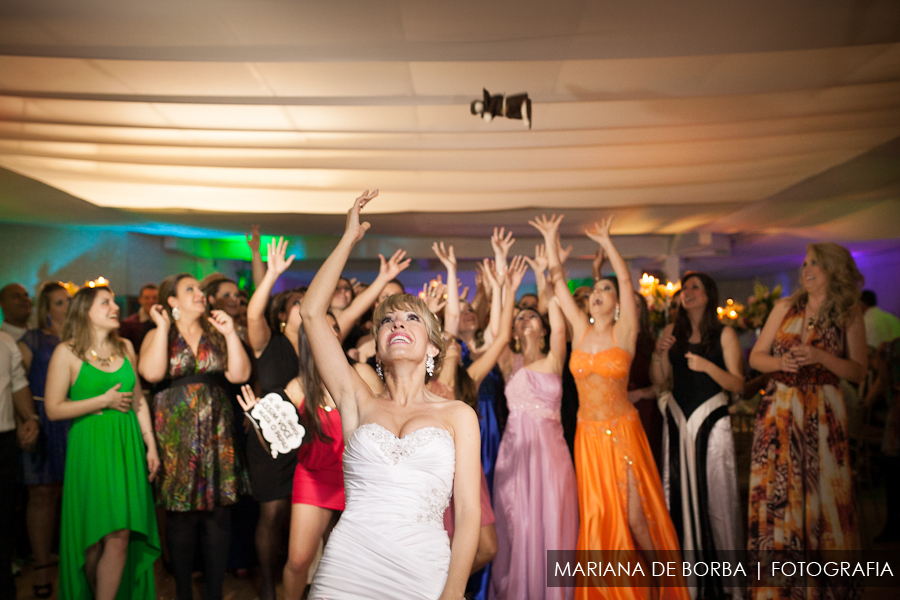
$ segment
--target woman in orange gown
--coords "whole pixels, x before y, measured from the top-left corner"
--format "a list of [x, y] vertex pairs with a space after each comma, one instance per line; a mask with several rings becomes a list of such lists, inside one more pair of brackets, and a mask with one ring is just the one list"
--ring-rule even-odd
[[627, 398], [628, 377], [639, 326], [628, 268], [608, 237], [611, 217], [598, 223], [587, 235], [601, 246], [619, 277], [602, 278], [595, 282], [586, 314], [577, 307], [565, 283], [558, 252], [558, 227], [562, 217], [542, 217], [530, 223], [543, 234], [548, 252], [551, 277], [562, 309], [573, 328], [574, 345], [570, 365], [579, 393], [579, 409], [575, 443], [575, 464], [578, 483], [580, 526], [577, 549], [579, 561], [587, 568], [587, 561], [618, 564], [631, 563], [631, 575], [597, 576], [579, 579], [575, 599], [603, 598], [608, 599], [662, 598], [668, 600], [688, 600], [689, 594], [680, 576], [662, 581], [636, 575], [636, 563], [640, 561], [642, 575], [651, 576], [651, 561], [681, 561], [679, 542], [666, 505], [659, 475], [637, 411]]

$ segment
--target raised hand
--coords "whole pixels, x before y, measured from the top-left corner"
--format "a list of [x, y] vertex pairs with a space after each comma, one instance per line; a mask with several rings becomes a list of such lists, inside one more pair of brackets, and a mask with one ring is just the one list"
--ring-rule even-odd
[[354, 202], [348, 213], [344, 236], [350, 236], [354, 244], [363, 238], [366, 232], [370, 227], [370, 223], [366, 222], [360, 222], [360, 213], [367, 203], [376, 197], [379, 193], [377, 189], [372, 192], [367, 190], [359, 197]]
[[500, 287], [500, 280], [494, 268], [493, 261], [485, 257], [482, 264], [481, 269], [482, 276], [488, 285], [492, 290]]
[[171, 321], [168, 313], [160, 303], [152, 306], [149, 312], [149, 316], [156, 326], [163, 331], [168, 331]]
[[610, 241], [610, 237], [609, 232], [613, 216], [611, 215], [596, 222], [589, 228], [585, 230], [585, 234], [591, 239], [603, 246]]
[[108, 408], [117, 410], [124, 413], [130, 411], [132, 404], [132, 392], [121, 392], [119, 391], [122, 386], [121, 383], [117, 383], [103, 394], [106, 400], [106, 407]]
[[[410, 265], [411, 259], [404, 259], [407, 253], [404, 249], [399, 249], [387, 261], [382, 254], [378, 255], [380, 260], [379, 275], [384, 277], [389, 281], [395, 278]], [[375, 193], [377, 194], [377, 189]]]
[[252, 253], [260, 253], [261, 240], [259, 232], [259, 225], [251, 225], [251, 233], [245, 235], [248, 247], [249, 247]]
[[351, 286], [353, 290], [354, 297], [359, 295], [366, 289], [367, 285], [359, 281], [354, 277], [349, 280]]
[[556, 243], [556, 238], [558, 234], [559, 225], [564, 216], [563, 214], [558, 216], [554, 214], [548, 219], [544, 214], [529, 221], [529, 224], [538, 230], [542, 234], [545, 239], [546, 243]]
[[445, 298], [447, 286], [441, 282], [439, 278], [423, 285], [423, 299], [429, 309], [432, 313], [437, 314], [446, 304]]
[[491, 240], [491, 244], [494, 251], [495, 255], [501, 255], [505, 257], [515, 241], [512, 231], [506, 232], [504, 227], [496, 228], [495, 226]]
[[515, 256], [510, 263], [506, 276], [507, 285], [509, 286], [508, 293], [514, 293], [518, 289], [527, 270], [527, 264], [523, 256]]
[[211, 316], [207, 319], [213, 326], [218, 331], [224, 336], [227, 336], [235, 332], [233, 318], [222, 310], [211, 310]]
[[443, 241], [439, 242], [433, 242], [432, 249], [447, 270], [456, 269], [457, 263], [453, 246], [451, 245], [446, 248]]
[[535, 257], [532, 259], [526, 256], [523, 257], [526, 262], [533, 271], [537, 274], [543, 274], [548, 268], [549, 264], [544, 243], [535, 246]]
[[255, 395], [253, 388], [249, 385], [246, 384], [241, 386], [241, 393], [236, 396], [239, 404], [244, 411], [248, 412], [258, 403], [258, 399]]
[[279, 237], [278, 241], [269, 242], [267, 246], [267, 260], [268, 270], [272, 272], [277, 277], [284, 273], [295, 259], [295, 254], [285, 258], [287, 247], [289, 242], [282, 237]]
[[560, 264], [564, 264], [574, 248], [571, 244], [565, 248], [562, 247], [560, 242], [557, 237], [557, 250], [560, 261]]
[[469, 286], [465, 286], [459, 294], [459, 297], [460, 301], [466, 301], [468, 297], [470, 290]]

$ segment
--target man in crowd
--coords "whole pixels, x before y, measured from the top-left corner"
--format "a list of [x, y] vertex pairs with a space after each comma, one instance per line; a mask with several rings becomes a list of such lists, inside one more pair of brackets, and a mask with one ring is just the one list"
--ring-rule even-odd
[[3, 319], [0, 330], [11, 336], [17, 343], [29, 328], [28, 320], [31, 314], [33, 304], [25, 287], [17, 283], [11, 283], [0, 289], [0, 309], [3, 313]]
[[156, 284], [149, 283], [142, 286], [138, 300], [140, 307], [138, 311], [132, 315], [122, 320], [120, 324], [119, 335], [131, 341], [136, 351], [139, 351], [143, 339], [147, 332], [155, 326], [150, 317], [149, 313], [152, 306], [158, 303], [158, 288]]
[[866, 333], [866, 342], [869, 347], [879, 349], [882, 343], [892, 341], [900, 336], [900, 318], [877, 307], [877, 296], [873, 290], [863, 290], [861, 297], [861, 302], [864, 313], [864, 321]]
[[11, 566], [14, 550], [16, 478], [18, 462], [18, 447], [33, 448], [38, 439], [40, 419], [36, 411], [22, 362], [22, 356], [13, 338], [0, 330], [0, 598], [16, 598], [16, 591]]

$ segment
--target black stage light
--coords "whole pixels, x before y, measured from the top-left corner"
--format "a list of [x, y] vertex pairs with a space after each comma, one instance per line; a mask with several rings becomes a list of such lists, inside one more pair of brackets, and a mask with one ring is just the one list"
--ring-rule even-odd
[[489, 122], [495, 117], [503, 117], [521, 120], [531, 130], [531, 102], [526, 92], [506, 97], [502, 94], [492, 95], [484, 88], [482, 99], [473, 101], [470, 106], [471, 114], [480, 116]]

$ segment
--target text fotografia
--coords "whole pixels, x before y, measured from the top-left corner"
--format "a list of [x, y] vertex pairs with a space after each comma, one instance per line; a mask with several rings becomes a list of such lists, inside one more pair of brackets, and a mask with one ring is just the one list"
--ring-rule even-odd
[[769, 553], [751, 558], [740, 552], [722, 552], [719, 560], [692, 560], [675, 552], [593, 551], [548, 551], [547, 587], [711, 587], [717, 589], [742, 588], [747, 585], [755, 587], [829, 587], [856, 588], [865, 586], [900, 587], [896, 573], [900, 574], [900, 553], [882, 553], [877, 557], [865, 557], [857, 553], [845, 552], [812, 560]]

